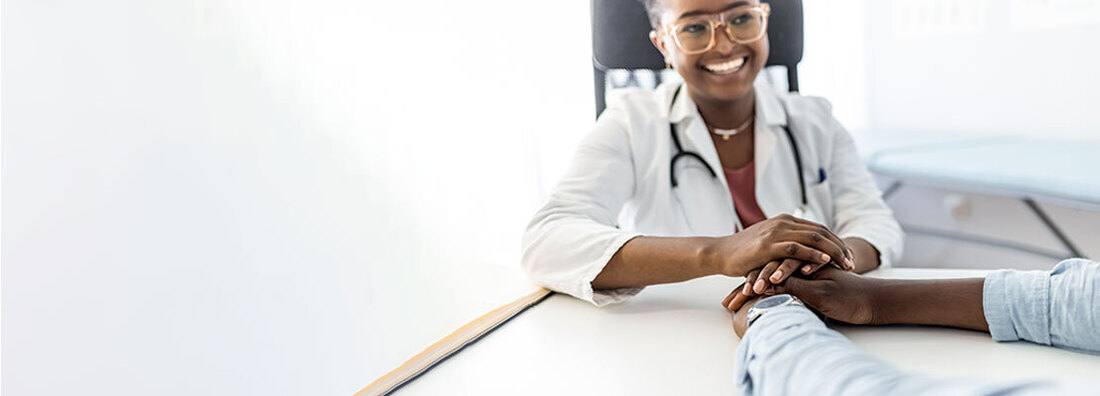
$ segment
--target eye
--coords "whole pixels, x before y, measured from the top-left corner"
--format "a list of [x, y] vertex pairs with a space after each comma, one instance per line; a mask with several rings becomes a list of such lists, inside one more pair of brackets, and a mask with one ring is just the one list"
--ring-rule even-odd
[[730, 19], [730, 24], [735, 25], [740, 25], [745, 24], [751, 22], [753, 18], [751, 14], [746, 13], [744, 14], [736, 15]]
[[680, 32], [685, 33], [698, 33], [703, 32], [708, 29], [705, 24], [699, 23], [692, 23], [683, 26], [680, 30]]

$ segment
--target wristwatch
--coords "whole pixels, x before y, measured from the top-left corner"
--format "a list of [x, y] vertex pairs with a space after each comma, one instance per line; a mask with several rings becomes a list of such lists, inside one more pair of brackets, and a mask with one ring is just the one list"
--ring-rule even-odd
[[760, 300], [750, 308], [747, 314], [747, 323], [746, 327], [750, 326], [757, 319], [766, 313], [777, 308], [790, 305], [805, 306], [801, 300], [794, 296], [787, 294], [780, 294], [767, 297]]

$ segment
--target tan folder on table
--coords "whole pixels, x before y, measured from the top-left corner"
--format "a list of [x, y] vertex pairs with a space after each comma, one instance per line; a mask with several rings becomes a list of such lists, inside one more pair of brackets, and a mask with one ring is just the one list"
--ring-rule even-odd
[[397, 368], [376, 380], [354, 395], [359, 396], [367, 396], [384, 395], [416, 377], [427, 370], [440, 361], [455, 353], [464, 347], [528, 308], [540, 302], [552, 293], [549, 289], [540, 288], [516, 300], [497, 308], [466, 324], [411, 358]]

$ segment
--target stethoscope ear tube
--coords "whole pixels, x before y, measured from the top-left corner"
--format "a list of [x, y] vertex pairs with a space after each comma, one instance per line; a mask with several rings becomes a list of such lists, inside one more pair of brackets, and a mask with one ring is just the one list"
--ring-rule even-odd
[[[676, 161], [684, 157], [690, 157], [696, 159], [705, 166], [708, 172], [715, 179], [717, 175], [713, 168], [699, 154], [689, 151], [683, 150], [674, 125], [670, 120], [669, 125], [670, 134], [677, 152], [673, 156], [670, 165], [670, 174], [671, 184], [673, 188], [678, 187], [678, 182], [676, 178], [675, 169]], [[676, 88], [670, 104], [670, 114], [672, 106], [678, 96], [683, 85]]]
[[805, 208], [808, 204], [808, 202], [805, 184], [803, 172], [803, 166], [801, 161], [801, 157], [798, 146], [789, 127], [783, 127], [784, 130], [791, 144], [798, 177], [801, 195], [801, 200], [802, 208]]

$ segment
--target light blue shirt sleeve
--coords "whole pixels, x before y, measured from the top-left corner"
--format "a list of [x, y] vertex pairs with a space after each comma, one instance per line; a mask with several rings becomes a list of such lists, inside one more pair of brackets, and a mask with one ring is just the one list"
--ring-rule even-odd
[[879, 395], [888, 394], [893, 396], [950, 394], [955, 395], [1036, 395], [1085, 394], [1096, 389], [1085, 384], [1063, 384], [1046, 381], [999, 383], [962, 377], [944, 378], [903, 372], [860, 349], [842, 335], [830, 329], [806, 308], [797, 306], [784, 306], [769, 312], [754, 322], [742, 339], [736, 353], [735, 381], [742, 395]]
[[1100, 354], [1100, 263], [1082, 259], [1069, 259], [1061, 262], [1049, 272], [1001, 270], [990, 273], [985, 279], [983, 291], [983, 307], [992, 338], [997, 341], [1012, 341], [1023, 340], [1083, 352]]

